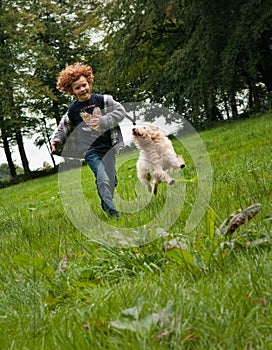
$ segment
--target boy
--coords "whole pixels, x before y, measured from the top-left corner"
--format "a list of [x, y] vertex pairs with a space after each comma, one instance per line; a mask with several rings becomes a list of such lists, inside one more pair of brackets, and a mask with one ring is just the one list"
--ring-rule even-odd
[[[78, 63], [68, 66], [60, 72], [57, 83], [57, 88], [61, 91], [77, 98], [69, 107], [66, 114], [62, 119], [59, 124], [51, 146], [52, 152], [56, 151], [56, 147], [63, 142], [68, 135], [70, 129], [78, 128], [80, 137], [80, 142], [84, 158], [95, 175], [97, 189], [101, 202], [102, 209], [111, 217], [115, 217], [119, 221], [119, 215], [114, 205], [113, 200], [114, 190], [117, 184], [115, 161], [115, 153], [123, 144], [123, 140], [120, 128], [118, 124], [126, 115], [125, 109], [109, 95], [91, 94], [92, 85], [94, 78], [92, 67]], [[104, 112], [102, 116], [101, 109]]]

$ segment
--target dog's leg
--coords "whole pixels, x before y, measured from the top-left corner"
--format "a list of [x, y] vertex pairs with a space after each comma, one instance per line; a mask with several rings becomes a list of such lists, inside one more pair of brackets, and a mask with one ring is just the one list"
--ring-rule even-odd
[[167, 167], [172, 168], [176, 170], [181, 169], [185, 167], [185, 162], [181, 156], [177, 156], [174, 151], [173, 149], [171, 152], [166, 153], [165, 157], [164, 155], [164, 159], [163, 163], [167, 165]]
[[155, 178], [157, 182], [165, 182], [169, 184], [169, 185], [173, 185], [175, 182], [175, 180], [169, 176], [169, 174], [160, 167], [155, 167], [154, 172], [154, 178]]
[[146, 186], [149, 192], [152, 192], [151, 177], [151, 175], [148, 169], [143, 169], [140, 164], [137, 164], [137, 175], [139, 180], [142, 184]]
[[181, 156], [178, 156], [177, 159], [177, 167], [182, 169], [183, 168], [185, 167], [185, 162]]
[[155, 178], [153, 182], [153, 191], [154, 195], [157, 195], [158, 191], [158, 185], [161, 181], [157, 178]]

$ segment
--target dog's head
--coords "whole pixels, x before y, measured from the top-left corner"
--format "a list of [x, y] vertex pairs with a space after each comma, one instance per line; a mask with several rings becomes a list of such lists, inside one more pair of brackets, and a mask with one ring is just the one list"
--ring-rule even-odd
[[163, 135], [159, 128], [155, 126], [154, 126], [149, 125], [141, 127], [133, 128], [132, 132], [135, 140], [139, 139], [146, 140], [151, 140], [156, 141], [161, 139]]

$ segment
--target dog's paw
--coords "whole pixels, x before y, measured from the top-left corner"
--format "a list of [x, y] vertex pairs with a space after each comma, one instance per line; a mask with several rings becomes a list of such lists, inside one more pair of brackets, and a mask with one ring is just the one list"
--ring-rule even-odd
[[185, 167], [185, 163], [183, 159], [181, 158], [183, 157], [177, 157], [177, 160], [179, 168], [181, 168], [181, 169]]
[[152, 192], [152, 188], [151, 184], [149, 184], [148, 183], [147, 188], [150, 193]]
[[169, 183], [169, 185], [171, 185], [175, 184], [175, 180], [173, 179], [171, 179]]

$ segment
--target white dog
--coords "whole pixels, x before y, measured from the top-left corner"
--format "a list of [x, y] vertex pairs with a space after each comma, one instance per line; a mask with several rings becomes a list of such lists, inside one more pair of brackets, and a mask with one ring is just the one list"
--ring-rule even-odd
[[182, 157], [176, 155], [171, 142], [166, 136], [158, 127], [149, 125], [149, 126], [138, 127], [133, 129], [133, 137], [135, 144], [140, 151], [140, 155], [137, 164], [137, 175], [140, 181], [147, 187], [148, 191], [157, 194], [157, 187], [160, 182], [165, 182], [172, 186], [176, 181], [170, 177], [167, 171], [171, 169], [185, 168], [185, 163]]

